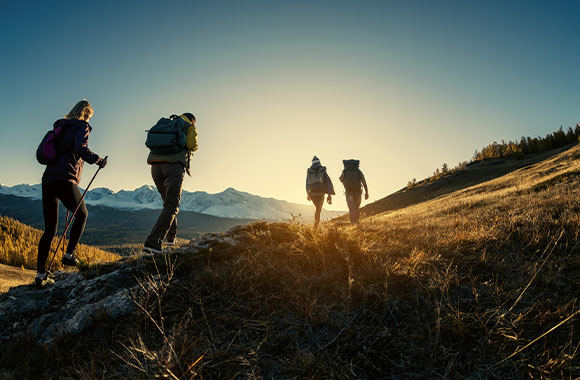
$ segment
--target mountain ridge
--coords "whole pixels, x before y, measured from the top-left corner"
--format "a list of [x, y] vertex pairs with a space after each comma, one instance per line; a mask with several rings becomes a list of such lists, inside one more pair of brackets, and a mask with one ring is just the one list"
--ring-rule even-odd
[[[227, 218], [278, 221], [284, 221], [300, 215], [303, 220], [308, 221], [313, 219], [314, 209], [313, 205], [303, 205], [273, 198], [268, 198], [237, 190], [231, 186], [223, 191], [213, 194], [202, 191], [189, 192], [183, 189], [180, 205], [180, 211], [191, 211], [214, 216]], [[105, 187], [97, 187], [88, 191], [84, 201], [89, 205], [102, 206], [124, 210], [130, 210], [161, 209], [163, 205], [161, 198], [155, 187], [151, 185], [144, 185], [133, 190], [122, 190], [115, 192]], [[40, 184], [31, 185], [23, 184], [12, 186], [5, 186], [0, 184], [0, 194], [10, 195], [35, 199], [41, 199], [42, 192]], [[331, 219], [346, 213], [342, 211], [335, 211], [323, 210], [323, 219]]]
[[[94, 206], [89, 204], [87, 208], [89, 213], [89, 218], [81, 241], [94, 246], [107, 246], [119, 244], [135, 244], [144, 242], [160, 211], [152, 209], [128, 210], [112, 208], [98, 205]], [[178, 238], [191, 239], [203, 233], [224, 231], [236, 225], [250, 223], [256, 219], [225, 218], [191, 211], [180, 211], [177, 217], [178, 221]], [[17, 220], [34, 228], [44, 229], [41, 200], [10, 195], [0, 194], [0, 214]], [[62, 233], [66, 211], [64, 207], [59, 207], [59, 229], [58, 234]]]

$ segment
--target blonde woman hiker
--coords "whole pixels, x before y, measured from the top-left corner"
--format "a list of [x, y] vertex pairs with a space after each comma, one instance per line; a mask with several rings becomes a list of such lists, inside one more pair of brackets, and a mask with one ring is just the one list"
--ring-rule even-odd
[[81, 194], [78, 188], [82, 173], [84, 162], [104, 168], [107, 163], [106, 159], [91, 151], [88, 146], [88, 141], [92, 128], [89, 123], [94, 111], [90, 103], [86, 100], [80, 100], [65, 117], [56, 121], [50, 134], [54, 134], [52, 157], [47, 165], [42, 178], [42, 204], [45, 228], [38, 245], [37, 270], [35, 284], [37, 288], [43, 288], [54, 281], [47, 275], [46, 264], [52, 240], [56, 233], [58, 221], [59, 200], [71, 213], [79, 206], [70, 231], [69, 242], [61, 264], [67, 266], [75, 266], [79, 263], [75, 255], [75, 250], [84, 230], [88, 214], [84, 199], [81, 203]]
[[344, 169], [339, 179], [344, 185], [347, 204], [349, 209], [350, 220], [352, 225], [359, 225], [360, 213], [360, 208], [362, 193], [362, 187], [364, 187], [365, 193], [365, 200], [368, 200], [369, 194], [366, 180], [363, 173], [359, 168], [360, 160], [349, 159], [351, 160], [343, 160]]
[[311, 166], [307, 169], [306, 184], [307, 200], [312, 201], [315, 207], [315, 221], [314, 226], [316, 227], [319, 225], [321, 212], [324, 202], [325, 194], [328, 194], [327, 199], [328, 204], [332, 204], [332, 197], [335, 193], [332, 182], [326, 171], [326, 167], [322, 166], [318, 157], [314, 156], [312, 160]]
[[190, 175], [190, 161], [192, 153], [197, 150], [197, 131], [195, 126], [196, 118], [192, 113], [185, 113], [179, 116], [173, 115], [168, 118], [162, 118], [148, 131], [146, 145], [151, 150], [146, 161], [151, 167], [151, 175], [163, 202], [163, 208], [144, 244], [143, 252], [154, 254], [163, 253], [162, 245], [164, 238], [170, 246], [175, 244], [177, 231], [177, 216], [181, 197], [183, 181], [185, 173]]

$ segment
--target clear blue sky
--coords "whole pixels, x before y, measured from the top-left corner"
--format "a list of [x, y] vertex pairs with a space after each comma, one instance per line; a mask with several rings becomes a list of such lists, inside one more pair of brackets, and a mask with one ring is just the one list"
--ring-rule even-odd
[[[304, 176], [313, 154], [319, 155], [338, 188], [335, 209], [346, 209], [339, 180], [342, 158], [359, 158], [370, 187], [371, 200], [378, 199], [406, 185], [411, 178], [423, 179], [445, 162], [452, 166], [471, 157], [475, 149], [497, 140], [539, 135], [580, 122], [580, 3], [576, 1], [447, 1], [443, 2], [423, 1], [217, 1], [213, 2], [107, 1], [102, 2], [44, 1], [0, 2], [0, 184], [40, 183], [43, 168], [35, 162], [34, 151], [43, 134], [80, 99], [87, 98], [95, 107], [90, 145], [94, 151], [111, 159], [95, 185], [117, 190], [132, 189], [152, 182], [146, 161], [145, 132], [160, 116], [192, 111], [198, 119], [199, 149], [193, 160], [192, 176], [183, 183], [186, 190], [221, 191], [230, 186], [259, 195], [305, 203]], [[87, 183], [95, 169], [86, 166], [82, 185]]]

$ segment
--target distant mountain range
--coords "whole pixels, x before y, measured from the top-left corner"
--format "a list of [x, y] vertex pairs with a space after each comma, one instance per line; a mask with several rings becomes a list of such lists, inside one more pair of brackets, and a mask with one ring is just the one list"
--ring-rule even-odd
[[[81, 242], [99, 247], [143, 243], [160, 213], [155, 209], [126, 210], [102, 206], [94, 206], [88, 205], [88, 221]], [[224, 218], [190, 211], [180, 211], [178, 218], [178, 238], [190, 239], [208, 232], [223, 232], [236, 225], [241, 225], [256, 221], [252, 219]], [[30, 197], [22, 197], [11, 195], [0, 194], [0, 215], [7, 216], [38, 229], [44, 229], [44, 225], [41, 200]], [[62, 231], [66, 212], [64, 207], [59, 207], [59, 235]]]
[[[239, 191], [231, 187], [222, 192], [213, 194], [201, 191], [191, 192], [183, 191], [180, 206], [180, 211], [190, 211], [224, 218], [247, 219], [264, 219], [270, 221], [285, 221], [299, 214], [305, 222], [313, 219], [314, 209], [313, 205], [302, 205], [272, 198], [266, 198]], [[123, 190], [115, 192], [107, 188], [97, 188], [88, 191], [85, 200], [88, 205], [101, 206], [122, 210], [153, 210], [162, 208], [162, 199], [154, 186], [145, 185], [132, 191]], [[40, 200], [42, 192], [40, 184], [34, 185], [21, 184], [12, 187], [0, 185], [0, 194], [22, 197]], [[322, 219], [329, 219], [337, 217], [346, 212], [323, 210]]]

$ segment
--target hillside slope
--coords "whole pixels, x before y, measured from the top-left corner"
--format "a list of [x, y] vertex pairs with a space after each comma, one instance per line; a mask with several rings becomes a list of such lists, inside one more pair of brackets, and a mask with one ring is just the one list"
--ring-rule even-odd
[[[553, 149], [545, 152], [528, 155], [522, 158], [503, 158], [484, 160], [471, 163], [459, 171], [444, 176], [436, 181], [423, 183], [411, 188], [404, 188], [388, 196], [361, 208], [361, 215], [371, 216], [386, 211], [393, 211], [424, 202], [472, 186], [500, 177], [521, 168], [540, 162], [557, 155], [577, 145], [576, 143], [562, 148]], [[349, 216], [344, 216], [339, 220], [347, 220]]]
[[[501, 177], [397, 211], [386, 212], [364, 219], [360, 228], [327, 223], [318, 230], [299, 224], [259, 222], [229, 230], [225, 235], [204, 236], [175, 252], [161, 257], [140, 257], [63, 279], [56, 288], [45, 290], [42, 297], [23, 287], [0, 296], [0, 375], [109, 379], [170, 377], [169, 378], [296, 379], [351, 379], [453, 378], [451, 379], [580, 378], [578, 294], [580, 294], [580, 146]], [[108, 311], [93, 292], [89, 298], [80, 296], [96, 289], [95, 282], [107, 284], [107, 305], [124, 299], [123, 313]], [[83, 330], [42, 329], [40, 321], [84, 320]], [[41, 316], [26, 312], [35, 306], [25, 301], [37, 297], [53, 308]], [[112, 287], [116, 283], [131, 290], [134, 303], [131, 309], [125, 299], [112, 296], [123, 292]], [[94, 310], [93, 320], [80, 310]], [[33, 342], [48, 342], [50, 351]], [[73, 294], [73, 301], [63, 300], [63, 294]], [[76, 305], [77, 309], [64, 308], [59, 305]]]

